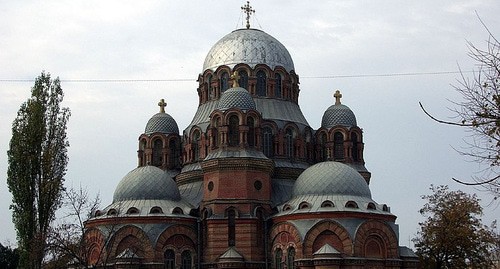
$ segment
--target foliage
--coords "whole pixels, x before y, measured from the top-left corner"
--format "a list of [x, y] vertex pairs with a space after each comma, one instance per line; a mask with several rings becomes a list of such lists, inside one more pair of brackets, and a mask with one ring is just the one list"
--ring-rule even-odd
[[12, 125], [12, 136], [8, 153], [8, 170], [7, 181], [9, 189], [13, 197], [11, 208], [13, 212], [13, 219], [17, 232], [17, 236], [20, 253], [20, 268], [40, 268], [44, 255], [46, 238], [50, 223], [54, 218], [56, 209], [61, 206], [61, 194], [68, 160], [67, 153], [68, 142], [66, 128], [70, 113], [68, 108], [61, 108], [60, 104], [63, 100], [63, 92], [58, 78], [54, 80], [50, 79], [50, 74], [42, 72], [31, 89], [31, 98], [22, 104]]
[[469, 42], [469, 55], [477, 64], [477, 71], [475, 71], [472, 79], [466, 77], [463, 73], [461, 78], [454, 87], [457, 92], [462, 96], [463, 101], [459, 102], [453, 102], [456, 108], [452, 109], [457, 120], [456, 122], [445, 121], [435, 118], [420, 105], [424, 112], [431, 118], [440, 123], [464, 127], [471, 133], [469, 139], [465, 140], [467, 147], [459, 152], [464, 155], [470, 157], [475, 161], [485, 164], [487, 168], [483, 172], [485, 173], [478, 177], [473, 177], [473, 182], [468, 182], [457, 179], [453, 180], [466, 185], [481, 185], [494, 195], [494, 200], [500, 196], [500, 81], [500, 43], [492, 34], [484, 24], [483, 25], [490, 35], [486, 43], [486, 49], [482, 49]]
[[490, 258], [496, 244], [498, 244], [498, 236], [493, 232], [494, 224], [491, 229], [481, 223], [482, 208], [476, 195], [470, 195], [460, 191], [450, 191], [447, 186], [431, 186], [432, 194], [421, 196], [428, 201], [419, 212], [427, 219], [420, 224], [420, 230], [417, 235], [417, 238], [413, 239], [422, 264], [424, 268], [485, 268], [491, 264]]
[[2, 246], [4, 245], [0, 244], [0, 268], [11, 269], [13, 269], [17, 268], [18, 263], [19, 259], [19, 254], [17, 249], [13, 249], [7, 246]]

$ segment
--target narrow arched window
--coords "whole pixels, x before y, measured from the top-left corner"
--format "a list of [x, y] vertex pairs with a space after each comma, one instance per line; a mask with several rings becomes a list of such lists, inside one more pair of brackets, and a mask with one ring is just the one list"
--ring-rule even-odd
[[231, 209], [227, 211], [228, 225], [228, 246], [235, 246], [235, 233], [236, 229], [235, 220], [236, 216], [235, 211]]
[[353, 161], [357, 162], [358, 161], [360, 160], [359, 155], [358, 141], [358, 137], [356, 133], [353, 132], [351, 135], [352, 147], [352, 155]]
[[230, 141], [228, 141], [230, 146], [238, 146], [239, 144], [239, 120], [238, 116], [234, 115], [233, 115], [229, 117], [229, 121], [228, 140]]
[[220, 83], [220, 85], [221, 93], [225, 91], [229, 88], [229, 83], [228, 85], [229, 79], [229, 74], [227, 72], [223, 72], [221, 76]]
[[212, 84], [212, 75], [208, 75], [207, 79], [208, 83], [208, 95], [209, 93], [208, 99], [210, 100], [215, 98], [215, 95], [213, 91]]
[[287, 269], [293, 269], [295, 268], [294, 264], [295, 258], [295, 249], [292, 247], [291, 246], [288, 250], [287, 261]]
[[326, 133], [322, 133], [320, 136], [319, 143], [320, 141], [320, 150], [319, 148], [320, 161], [326, 161], [328, 158], [327, 150], [326, 145], [327, 141], [327, 137]]
[[334, 160], [344, 160], [344, 137], [342, 133], [340, 132], [335, 132], [334, 135]]
[[146, 140], [142, 139], [139, 144], [139, 153], [138, 151], [139, 159], [139, 165], [141, 166], [145, 166], [147, 164], [146, 161], [145, 149], [146, 147]]
[[278, 249], [275, 250], [275, 255], [274, 259], [275, 267], [277, 269], [283, 269], [282, 256], [282, 250], [278, 248]]
[[251, 147], [255, 147], [256, 143], [255, 130], [255, 123], [253, 118], [252, 117], [248, 117], [247, 119], [247, 123], [249, 128], [247, 136], [248, 145]]
[[286, 129], [285, 138], [285, 143], [284, 148], [285, 152], [285, 156], [292, 158], [294, 157], [293, 138], [293, 131], [291, 128], [287, 128], [289, 129]]
[[192, 267], [192, 261], [191, 252], [188, 250], [186, 250], [182, 252], [181, 257], [182, 263], [181, 265], [181, 269], [191, 269]]
[[200, 155], [199, 145], [200, 139], [200, 134], [198, 130], [196, 130], [193, 134], [192, 145], [193, 155], [194, 161], [198, 161], [200, 157], [199, 155]]
[[282, 96], [282, 79], [280, 74], [278, 73], [276, 73], [275, 76], [275, 96], [279, 98], [283, 97]]
[[264, 127], [262, 133], [262, 137], [263, 137], [262, 141], [263, 145], [263, 151], [264, 155], [268, 157], [272, 157], [274, 152], [273, 145], [273, 136], [272, 129], [269, 127]]
[[239, 86], [243, 88], [248, 90], [248, 73], [244, 70], [240, 70], [238, 73], [240, 78], [239, 78], [238, 82]]
[[153, 156], [152, 165], [157, 166], [161, 166], [163, 161], [162, 155], [163, 143], [161, 139], [155, 139], [153, 143]]
[[261, 70], [259, 70], [256, 75], [257, 75], [257, 81], [256, 90], [256, 94], [259, 96], [266, 96], [266, 83], [267, 77], [265, 72]]
[[169, 168], [176, 168], [179, 163], [179, 153], [177, 148], [177, 144], [175, 140], [173, 139], [172, 138], [169, 142], [169, 165], [168, 163]]
[[169, 249], [165, 251], [164, 256], [164, 260], [165, 268], [168, 269], [175, 269], [175, 253], [173, 250]]

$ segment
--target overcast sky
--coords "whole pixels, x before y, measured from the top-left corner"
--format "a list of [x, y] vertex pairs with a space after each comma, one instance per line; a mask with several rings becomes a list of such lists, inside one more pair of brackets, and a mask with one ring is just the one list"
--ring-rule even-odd
[[[460, 101], [460, 97], [452, 88], [460, 74], [445, 72], [471, 71], [476, 65], [467, 55], [467, 40], [484, 49], [488, 35], [476, 16], [475, 10], [495, 36], [500, 38], [500, 4], [499, 0], [409, 1], [272, 1], [256, 0], [251, 2], [256, 12], [251, 25], [275, 37], [288, 48], [300, 79], [300, 106], [311, 127], [318, 129], [324, 111], [332, 104], [334, 90], [340, 89], [343, 95], [342, 102], [353, 110], [364, 133], [366, 167], [372, 172], [370, 188], [375, 201], [387, 204], [398, 218], [396, 222], [400, 225], [400, 244], [413, 246], [408, 239], [415, 237], [421, 217], [418, 212], [424, 202], [420, 197], [429, 193], [430, 185], [449, 184], [450, 188], [478, 194], [483, 200], [482, 205], [487, 206], [491, 197], [472, 188], [455, 184], [450, 177], [468, 179], [481, 169], [478, 165], [465, 159], [452, 148], [465, 147], [463, 140], [468, 134], [458, 127], [442, 126], [432, 121], [423, 114], [418, 105], [419, 100], [436, 116], [446, 119], [454, 115], [447, 109], [453, 106], [449, 100]], [[229, 32], [243, 26], [243, 15], [240, 8], [246, 1], [93, 1], [0, 1], [0, 179], [0, 243], [15, 242], [15, 232], [9, 209], [11, 197], [6, 184], [7, 158], [6, 154], [11, 136], [11, 125], [21, 104], [29, 97], [33, 82], [11, 80], [32, 80], [43, 70], [60, 77], [65, 94], [64, 105], [70, 107], [72, 114], [68, 127], [70, 147], [66, 187], [84, 186], [93, 195], [100, 193], [103, 207], [111, 202], [114, 189], [122, 177], [137, 166], [137, 152], [138, 139], [150, 117], [159, 111], [157, 104], [162, 97], [168, 102], [167, 112], [175, 118], [181, 131], [189, 125], [198, 104], [196, 79], [202, 68], [205, 57], [212, 45]], [[484, 223], [489, 224], [498, 217], [499, 207], [485, 207]], [[107, 79], [123, 80], [118, 82], [95, 82]], [[160, 81], [136, 81], [132, 80], [164, 80]]]

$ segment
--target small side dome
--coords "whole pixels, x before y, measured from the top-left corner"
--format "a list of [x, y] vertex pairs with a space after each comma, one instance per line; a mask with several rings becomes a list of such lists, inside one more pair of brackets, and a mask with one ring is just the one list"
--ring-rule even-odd
[[220, 99], [218, 104], [217, 109], [222, 110], [233, 108], [238, 108], [242, 110], [251, 110], [249, 109], [255, 110], [256, 108], [255, 102], [250, 94], [246, 89], [239, 87], [235, 87], [227, 90], [223, 93]]
[[335, 104], [329, 107], [323, 114], [321, 127], [328, 129], [338, 125], [349, 127], [357, 126], [356, 118], [354, 114], [350, 108], [345, 105], [341, 104], [340, 100], [342, 95], [338, 89], [334, 95], [336, 100]]
[[338, 162], [329, 161], [316, 164], [307, 169], [299, 176], [294, 185], [293, 192], [293, 196], [296, 197], [300, 195], [344, 195], [357, 196], [371, 198], [371, 194], [368, 185], [362, 176], [355, 170], [349, 166]]
[[157, 132], [165, 134], [169, 134], [173, 133], [175, 134], [179, 134], [178, 126], [175, 120], [168, 114], [165, 111], [166, 102], [162, 98], [158, 104], [160, 107], [160, 112], [156, 114], [151, 117], [146, 125], [145, 134], [149, 135]]
[[114, 193], [113, 199], [113, 203], [121, 201], [136, 200], [166, 200], [179, 201], [181, 198], [180, 193], [176, 184], [172, 178], [174, 176], [168, 171], [164, 171], [161, 169], [154, 166], [143, 166], [135, 169], [128, 173], [119, 183]]

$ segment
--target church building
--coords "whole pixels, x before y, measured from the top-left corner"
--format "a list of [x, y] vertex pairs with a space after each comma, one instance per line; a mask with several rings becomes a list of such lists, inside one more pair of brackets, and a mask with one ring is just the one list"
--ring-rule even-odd
[[247, 15], [247, 28], [234, 30], [215, 43], [208, 52], [197, 80], [198, 108], [190, 124], [181, 133], [174, 118], [167, 113], [164, 99], [158, 103], [159, 112], [150, 118], [138, 140], [138, 166], [123, 177], [115, 190], [112, 203], [94, 214], [86, 223], [86, 256], [89, 263], [97, 268], [163, 268], [167, 269], [224, 268], [295, 269], [344, 268], [418, 268], [418, 258], [410, 249], [399, 245], [399, 234], [395, 216], [388, 205], [374, 202], [369, 188], [371, 173], [365, 168], [363, 133], [352, 110], [342, 102], [342, 94], [336, 90], [333, 104], [325, 110], [323, 116], [311, 120], [322, 124], [318, 130], [311, 129], [299, 106], [299, 79], [291, 56], [285, 46], [266, 32], [250, 27], [248, 18], [253, 12], [248, 3], [242, 8]]

